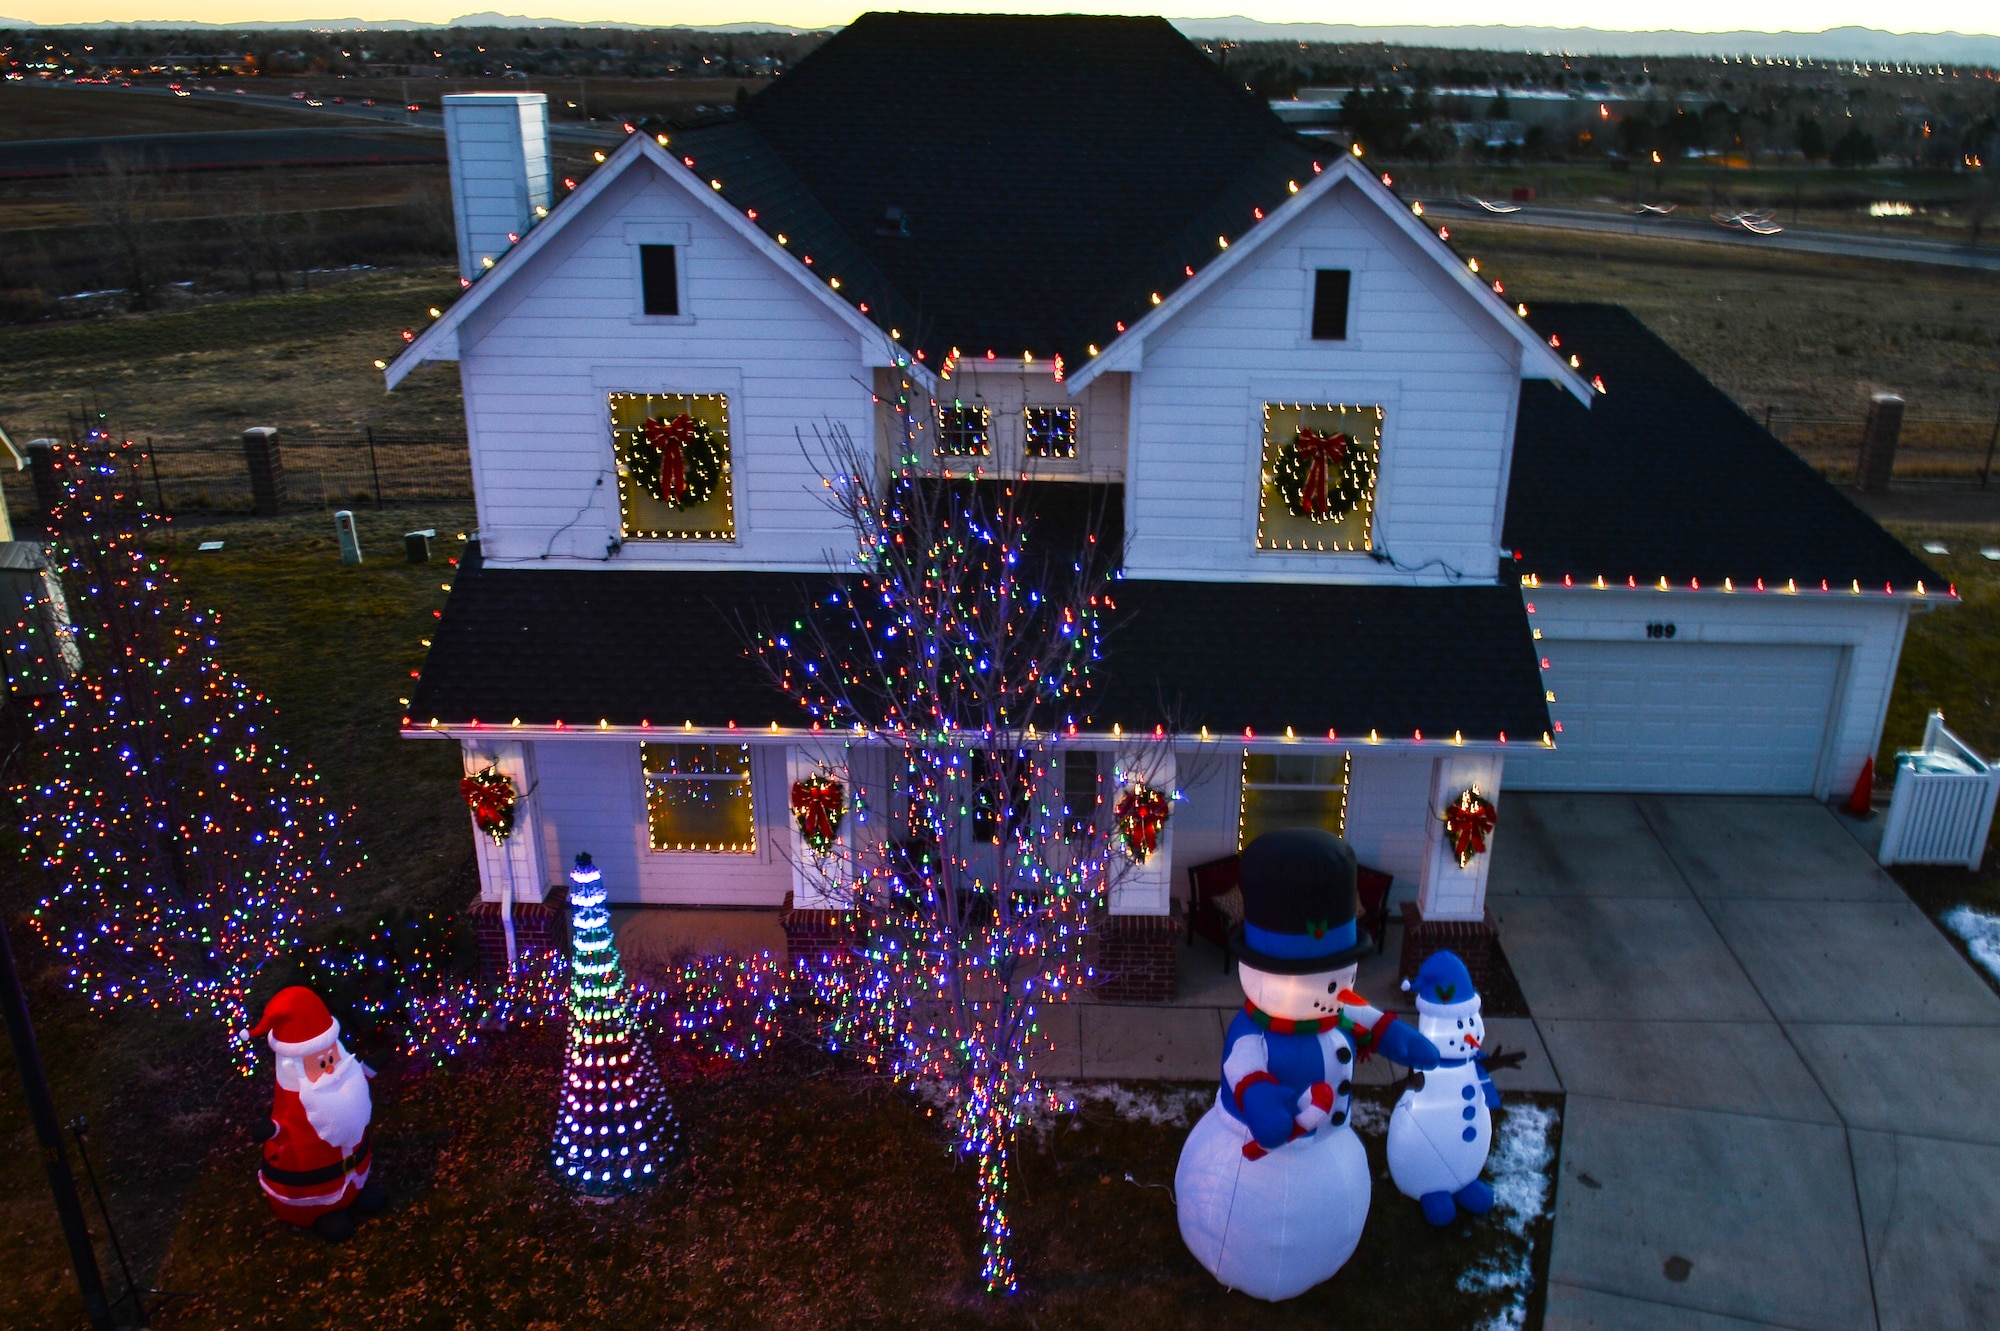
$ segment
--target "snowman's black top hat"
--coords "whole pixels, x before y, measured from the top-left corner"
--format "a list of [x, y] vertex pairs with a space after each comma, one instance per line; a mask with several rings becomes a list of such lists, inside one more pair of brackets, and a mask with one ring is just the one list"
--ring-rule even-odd
[[1230, 949], [1240, 962], [1272, 974], [1303, 974], [1336, 969], [1358, 961], [1370, 948], [1370, 942], [1360, 937], [1357, 924], [1356, 860], [1350, 848], [1338, 837], [1324, 829], [1298, 828], [1263, 833], [1241, 852], [1240, 884], [1244, 902], [1244, 921], [1231, 929]]

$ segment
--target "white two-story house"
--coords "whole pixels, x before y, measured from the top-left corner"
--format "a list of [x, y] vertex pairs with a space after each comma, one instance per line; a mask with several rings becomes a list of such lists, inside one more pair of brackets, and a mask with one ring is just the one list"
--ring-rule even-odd
[[[390, 387], [426, 360], [460, 364], [479, 522], [403, 724], [407, 736], [460, 743], [469, 771], [496, 762], [526, 794], [506, 850], [481, 842], [484, 891], [537, 901], [587, 849], [622, 902], [773, 907], [807, 897], [786, 791], [820, 739], [747, 655], [738, 624], [761, 607], [788, 607], [853, 551], [799, 435], [835, 423], [888, 451], [890, 386], [915, 384], [943, 467], [971, 460], [1105, 507], [1124, 550], [1124, 612], [1075, 746], [1079, 771], [1113, 772], [1118, 745], [1171, 717], [1184, 780], [1159, 853], [1115, 893], [1113, 927], [1164, 930], [1191, 865], [1229, 854], [1263, 828], [1305, 820], [1340, 830], [1364, 861], [1412, 885], [1427, 920], [1480, 920], [1487, 855], [1459, 864], [1440, 811], [1469, 787], [1495, 802], [1504, 838], [1508, 789], [1844, 792], [1878, 744], [1908, 614], [1952, 598], [1932, 573], [1621, 309], [1522, 306], [1361, 161], [1300, 139], [1161, 20], [866, 15], [730, 117], [662, 135], [632, 134], [574, 189], [552, 176], [539, 94], [475, 94], [446, 99], [465, 293], [388, 368]], [[703, 434], [701, 473], [663, 503], [636, 463], [650, 429]]]

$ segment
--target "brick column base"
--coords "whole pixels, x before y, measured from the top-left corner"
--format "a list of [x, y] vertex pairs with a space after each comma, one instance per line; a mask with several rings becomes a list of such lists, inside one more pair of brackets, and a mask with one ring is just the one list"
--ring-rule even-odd
[[859, 923], [852, 912], [825, 908], [794, 908], [789, 893], [779, 919], [786, 938], [788, 956], [794, 963], [804, 958], [835, 959], [849, 952]]
[[1184, 925], [1177, 906], [1174, 914], [1161, 916], [1111, 915], [1104, 917], [1090, 933], [1087, 954], [1095, 974], [1092, 984], [1093, 994], [1102, 1001], [1129, 1003], [1166, 1003], [1176, 997], [1178, 952]]
[[1424, 920], [1414, 902], [1402, 905], [1403, 938], [1400, 956], [1399, 975], [1402, 980], [1412, 980], [1424, 961], [1436, 951], [1451, 950], [1464, 962], [1476, 989], [1486, 992], [1494, 976], [1497, 951], [1497, 927], [1489, 909], [1481, 920]]
[[[559, 888], [544, 902], [515, 902], [513, 912], [517, 956], [522, 960], [549, 953], [566, 944], [566, 904], [563, 893]], [[464, 913], [473, 931], [478, 950], [482, 976], [500, 979], [506, 971], [505, 937], [499, 902], [475, 898]]]

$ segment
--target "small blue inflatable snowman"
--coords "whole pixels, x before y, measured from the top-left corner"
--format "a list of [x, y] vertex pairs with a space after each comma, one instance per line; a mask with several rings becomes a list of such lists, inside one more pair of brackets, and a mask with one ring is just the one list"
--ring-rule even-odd
[[1459, 1209], [1484, 1215], [1493, 1205], [1493, 1192], [1480, 1178], [1492, 1143], [1491, 1111], [1501, 1099], [1487, 1069], [1481, 1003], [1463, 961], [1448, 950], [1432, 954], [1403, 988], [1415, 991], [1419, 1032], [1437, 1048], [1441, 1059], [1436, 1067], [1416, 1074], [1393, 1108], [1386, 1151], [1392, 1178], [1402, 1193], [1419, 1201], [1427, 1220], [1438, 1227], [1451, 1223]]

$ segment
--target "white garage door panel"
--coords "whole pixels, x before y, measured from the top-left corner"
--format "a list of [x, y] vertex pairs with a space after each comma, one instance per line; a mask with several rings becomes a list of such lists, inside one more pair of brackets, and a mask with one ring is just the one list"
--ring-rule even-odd
[[1551, 665], [1544, 678], [1556, 697], [1549, 713], [1563, 725], [1553, 752], [1509, 766], [1507, 785], [1520, 789], [1812, 794], [1838, 677], [1840, 648], [1812, 646], [1655, 642], [1547, 641], [1542, 645]]

